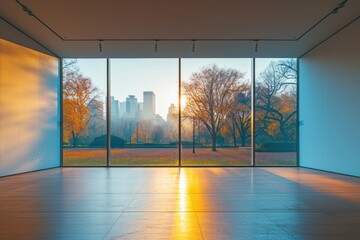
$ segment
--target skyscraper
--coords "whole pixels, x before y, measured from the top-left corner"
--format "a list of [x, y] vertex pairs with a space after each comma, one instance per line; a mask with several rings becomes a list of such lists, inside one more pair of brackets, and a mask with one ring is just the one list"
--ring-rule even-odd
[[120, 116], [119, 115], [119, 101], [114, 99], [116, 98], [113, 96], [111, 96], [110, 102], [111, 110], [110, 108], [111, 112], [111, 120], [118, 120]]
[[119, 102], [119, 114], [120, 118], [124, 117], [126, 113], [126, 101], [122, 101], [124, 102]]
[[155, 117], [155, 96], [154, 92], [150, 91], [144, 91], [143, 94], [143, 117], [145, 120], [152, 119]]
[[128, 95], [130, 96], [126, 98], [126, 117], [129, 118], [135, 118], [137, 113], [138, 108], [137, 99], [135, 96], [136, 95]]

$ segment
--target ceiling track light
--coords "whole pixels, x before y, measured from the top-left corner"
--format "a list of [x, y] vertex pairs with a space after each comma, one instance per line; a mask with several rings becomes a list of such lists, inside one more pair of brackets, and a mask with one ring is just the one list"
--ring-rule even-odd
[[196, 40], [192, 40], [192, 51], [194, 54], [195, 50], [195, 44]]
[[158, 41], [160, 40], [155, 40], [155, 49], [154, 49], [156, 53], [158, 50]]
[[28, 15], [33, 16], [34, 16], [34, 15], [31, 10], [27, 7], [26, 6], [22, 6], [23, 11], [27, 13]]
[[348, 0], [345, 0], [339, 4], [338, 5], [332, 12], [332, 14], [336, 14], [341, 8], [343, 8]]
[[102, 41], [104, 40], [99, 40], [99, 51], [102, 52]]
[[[348, 0], [341, 0], [341, 2], [333, 9], [329, 12], [322, 18], [314, 24], [302, 34], [298, 37], [290, 38], [271, 38], [269, 39], [265, 38], [260, 40], [264, 42], [269, 42], [267, 41], [276, 42], [278, 41], [281, 42], [287, 41], [292, 42], [297, 42], [310, 32], [322, 22], [330, 16], [337, 13], [341, 8], [345, 7]], [[33, 17], [41, 24], [45, 27], [61, 40], [65, 42], [95, 42], [100, 40], [96, 38], [75, 38], [63, 37], [43, 21], [31, 11], [28, 7], [21, 3], [22, 0], [14, 0], [22, 9], [25, 12], [29, 15]], [[233, 41], [240, 42], [244, 41], [248, 42], [253, 41], [258, 41], [259, 39], [238, 38], [228, 39], [230, 38], [220, 39], [213, 39], [198, 39], [198, 41], [220, 41], [218, 42]], [[154, 41], [154, 39], [137, 39], [113, 38], [109, 38], [104, 40], [107, 41], [144, 41], [148, 42], [150, 41]], [[193, 53], [195, 50], [195, 44], [193, 39], [176, 39], [161, 39], [161, 41], [193, 41]], [[358, 19], [357, 18], [350, 21], [352, 22]], [[45, 46], [39, 44], [43, 47]]]
[[255, 52], [258, 52], [258, 40], [255, 40]]

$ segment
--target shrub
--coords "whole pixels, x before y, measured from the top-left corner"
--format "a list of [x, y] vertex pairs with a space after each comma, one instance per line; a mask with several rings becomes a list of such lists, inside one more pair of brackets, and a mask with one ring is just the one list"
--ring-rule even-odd
[[[189, 148], [193, 146], [193, 142], [191, 141], [181, 141], [183, 149], [184, 148]], [[179, 143], [179, 141], [175, 141], [177, 142], [171, 142], [170, 145], [176, 145], [176, 147]], [[198, 147], [202, 147], [202, 144], [200, 143], [195, 143], [195, 146]]]
[[177, 146], [169, 145], [171, 144], [157, 143], [133, 143], [131, 144], [126, 144], [125, 147], [128, 148], [174, 148]]
[[263, 152], [292, 152], [296, 151], [296, 142], [265, 142], [256, 147], [256, 151]]
[[[106, 146], [107, 140], [107, 135], [102, 135], [100, 136], [95, 138], [89, 145], [89, 147], [97, 148], [104, 147]], [[111, 148], [115, 148], [122, 147], [124, 146], [126, 142], [124, 139], [111, 135]]]

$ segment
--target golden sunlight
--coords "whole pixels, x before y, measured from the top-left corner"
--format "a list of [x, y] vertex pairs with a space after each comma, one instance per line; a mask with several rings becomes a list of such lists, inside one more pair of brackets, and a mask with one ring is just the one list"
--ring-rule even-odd
[[184, 172], [180, 168], [179, 190], [180, 204], [180, 211], [183, 212], [188, 210], [187, 207], [187, 187], [186, 176]]
[[352, 189], [358, 187], [356, 183], [352, 183], [347, 181], [326, 176], [319, 175], [315, 173], [303, 173], [299, 174], [296, 170], [291, 170], [279, 169], [273, 168], [275, 169], [266, 169], [266, 171], [270, 172], [279, 176], [306, 186], [314, 189], [317, 191], [336, 196], [337, 197], [351, 201], [356, 203], [360, 203], [360, 196], [356, 195], [351, 195], [343, 189]]
[[177, 208], [180, 210], [176, 214], [174, 220], [173, 230], [172, 234], [171, 239], [198, 239], [201, 233], [200, 234], [199, 225], [195, 213], [193, 212], [193, 208], [191, 200], [189, 193], [189, 184], [186, 173], [185, 169], [179, 169], [178, 188], [178, 193], [179, 195], [178, 200], [178, 204]]
[[187, 100], [186, 96], [182, 95], [181, 98], [181, 110], [184, 110], [185, 106], [186, 106]]

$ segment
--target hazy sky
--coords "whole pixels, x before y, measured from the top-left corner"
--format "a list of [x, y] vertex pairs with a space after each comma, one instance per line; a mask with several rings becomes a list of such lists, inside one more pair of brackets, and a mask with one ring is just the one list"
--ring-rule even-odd
[[[124, 101], [128, 95], [135, 95], [139, 102], [143, 102], [143, 91], [154, 91], [156, 99], [156, 113], [160, 114], [165, 120], [171, 102], [177, 105], [178, 83], [178, 59], [166, 59], [162, 58], [158, 59], [151, 59], [110, 59], [111, 95], [120, 101]], [[201, 71], [201, 68], [215, 64], [221, 67], [231, 68], [236, 69], [245, 74], [245, 80], [251, 80], [251, 59], [247, 58], [195, 59], [185, 59], [181, 59], [182, 63], [181, 67], [182, 81], [187, 81], [193, 72]], [[106, 59], [78, 59], [77, 63], [83, 75], [90, 77], [103, 94], [104, 100], [106, 95]], [[256, 75], [263, 71], [270, 61], [275, 59], [256, 59]]]

